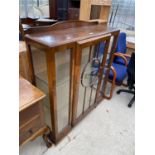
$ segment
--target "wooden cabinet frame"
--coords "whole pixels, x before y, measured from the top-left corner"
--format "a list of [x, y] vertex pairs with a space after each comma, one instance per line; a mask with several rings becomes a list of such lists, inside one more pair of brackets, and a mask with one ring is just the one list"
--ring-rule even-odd
[[[46, 58], [47, 71], [48, 79], [48, 85], [50, 104], [50, 111], [51, 117], [52, 131], [51, 140], [55, 143], [59, 142], [72, 128], [78, 122], [85, 116], [95, 107], [99, 104], [98, 97], [98, 93], [100, 85], [102, 78], [102, 71], [106, 61], [106, 56], [108, 51], [109, 43], [112, 34], [119, 34], [119, 30], [112, 29], [108, 29], [106, 25], [100, 25], [96, 22], [92, 23], [81, 21], [66, 21], [64, 22], [57, 23], [51, 26], [41, 27], [29, 29], [26, 33], [25, 38], [27, 46], [28, 57], [29, 61], [29, 69], [33, 85], [37, 83], [36, 82], [34, 71], [34, 66], [32, 56], [31, 46], [33, 46], [44, 51]], [[86, 110], [78, 119], [76, 115], [77, 111], [77, 97], [78, 95], [80, 64], [82, 52], [82, 48], [90, 46], [97, 44], [102, 41], [106, 41], [105, 54], [103, 58], [102, 65], [100, 69], [100, 76], [96, 96], [95, 103]], [[58, 132], [58, 119], [57, 104], [56, 83], [56, 79], [55, 54], [60, 51], [62, 52], [67, 49], [71, 49], [70, 54], [70, 75], [69, 106], [68, 123], [63, 129], [63, 130]], [[45, 37], [50, 35], [54, 42], [48, 43], [52, 40], [49, 40]], [[113, 44], [113, 49], [116, 47], [117, 37]], [[43, 41], [42, 42], [42, 38], [45, 38]], [[67, 39], [61, 39], [65, 37]]]

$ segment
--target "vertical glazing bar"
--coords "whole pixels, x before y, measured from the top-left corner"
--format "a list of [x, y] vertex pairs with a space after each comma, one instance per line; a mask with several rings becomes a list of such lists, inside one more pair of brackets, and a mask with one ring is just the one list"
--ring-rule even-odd
[[70, 126], [72, 119], [72, 110], [73, 106], [72, 108], [73, 104], [73, 90], [74, 76], [74, 71], [75, 57], [75, 47], [71, 49], [71, 54], [70, 69], [70, 76], [71, 74], [70, 83], [70, 94], [69, 109], [69, 121], [68, 122]]
[[95, 101], [96, 104], [97, 100], [97, 99], [99, 95], [101, 85], [103, 72], [104, 71], [104, 67], [105, 65], [108, 52], [109, 45], [110, 41], [110, 36], [108, 36], [107, 35], [106, 40], [105, 46], [104, 53], [101, 65], [99, 71], [99, 79], [97, 88], [96, 92]]
[[73, 96], [73, 106], [72, 110], [73, 108], [72, 113], [72, 125], [74, 125], [76, 120], [77, 113], [78, 99], [79, 90], [80, 80], [80, 70], [81, 62], [82, 52], [81, 48], [77, 45], [76, 44], [75, 55], [75, 61], [74, 65], [75, 63], [74, 76], [74, 82], [73, 93], [74, 91]]
[[89, 107], [90, 107], [92, 94], [92, 88], [91, 86], [91, 90], [89, 102]]
[[[89, 60], [90, 61], [92, 53], [92, 46], [90, 46], [90, 47]], [[89, 108], [90, 106], [92, 93], [92, 88], [91, 86], [91, 90], [89, 102]]]
[[51, 119], [52, 129], [52, 136], [54, 137], [52, 137], [55, 142], [57, 141], [58, 127], [57, 113], [56, 96], [56, 80], [55, 63], [55, 56], [54, 49], [49, 49], [48, 51], [47, 49], [46, 56], [47, 65], [48, 79], [49, 90], [50, 106]]
[[88, 88], [85, 87], [84, 93], [83, 106], [82, 115], [84, 112], [85, 105], [86, 99], [86, 89]]

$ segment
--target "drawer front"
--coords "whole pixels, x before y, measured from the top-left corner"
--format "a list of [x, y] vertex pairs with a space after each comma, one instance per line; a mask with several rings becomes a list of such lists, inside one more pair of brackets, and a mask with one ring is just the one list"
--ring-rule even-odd
[[27, 122], [35, 116], [40, 114], [40, 111], [39, 104], [37, 103], [24, 110], [19, 113], [19, 122], [20, 126], [21, 126]]
[[19, 137], [20, 144], [29, 138], [36, 132], [44, 125], [42, 121], [41, 122], [41, 118], [40, 115], [37, 115], [30, 119], [27, 123], [26, 123], [21, 126], [20, 127], [19, 136], [20, 138]]

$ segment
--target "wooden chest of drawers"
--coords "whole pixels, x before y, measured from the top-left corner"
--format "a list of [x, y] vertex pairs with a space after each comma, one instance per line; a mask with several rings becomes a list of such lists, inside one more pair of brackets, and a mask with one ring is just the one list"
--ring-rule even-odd
[[29, 139], [29, 138], [34, 137], [39, 130], [42, 129], [44, 130], [45, 126], [46, 128], [43, 118], [42, 114], [41, 116], [42, 110], [41, 103], [37, 103], [20, 112], [19, 116], [20, 130], [19, 128], [20, 140], [20, 144], [21, 144]]
[[19, 94], [20, 92], [19, 97], [20, 102], [19, 109], [19, 142], [20, 146], [26, 143], [31, 140], [35, 139], [38, 136], [43, 134], [49, 130], [45, 123], [44, 118], [44, 114], [42, 104], [42, 102], [41, 102], [45, 96], [43, 92], [42, 92], [37, 88], [32, 85], [28, 81], [21, 77], [19, 79], [19, 87], [20, 85]]

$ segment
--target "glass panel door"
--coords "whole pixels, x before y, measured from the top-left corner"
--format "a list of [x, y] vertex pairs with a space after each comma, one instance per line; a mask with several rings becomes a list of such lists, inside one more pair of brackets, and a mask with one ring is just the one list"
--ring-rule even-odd
[[80, 82], [78, 99], [77, 116], [78, 118], [81, 114], [85, 114], [83, 113], [92, 106], [95, 102], [96, 95], [97, 91], [98, 83], [98, 74], [99, 70], [103, 57], [103, 53], [101, 54], [102, 51], [99, 50], [99, 45], [94, 45], [96, 46], [92, 46], [82, 49], [82, 53], [81, 64], [80, 69], [81, 67], [80, 74]]

